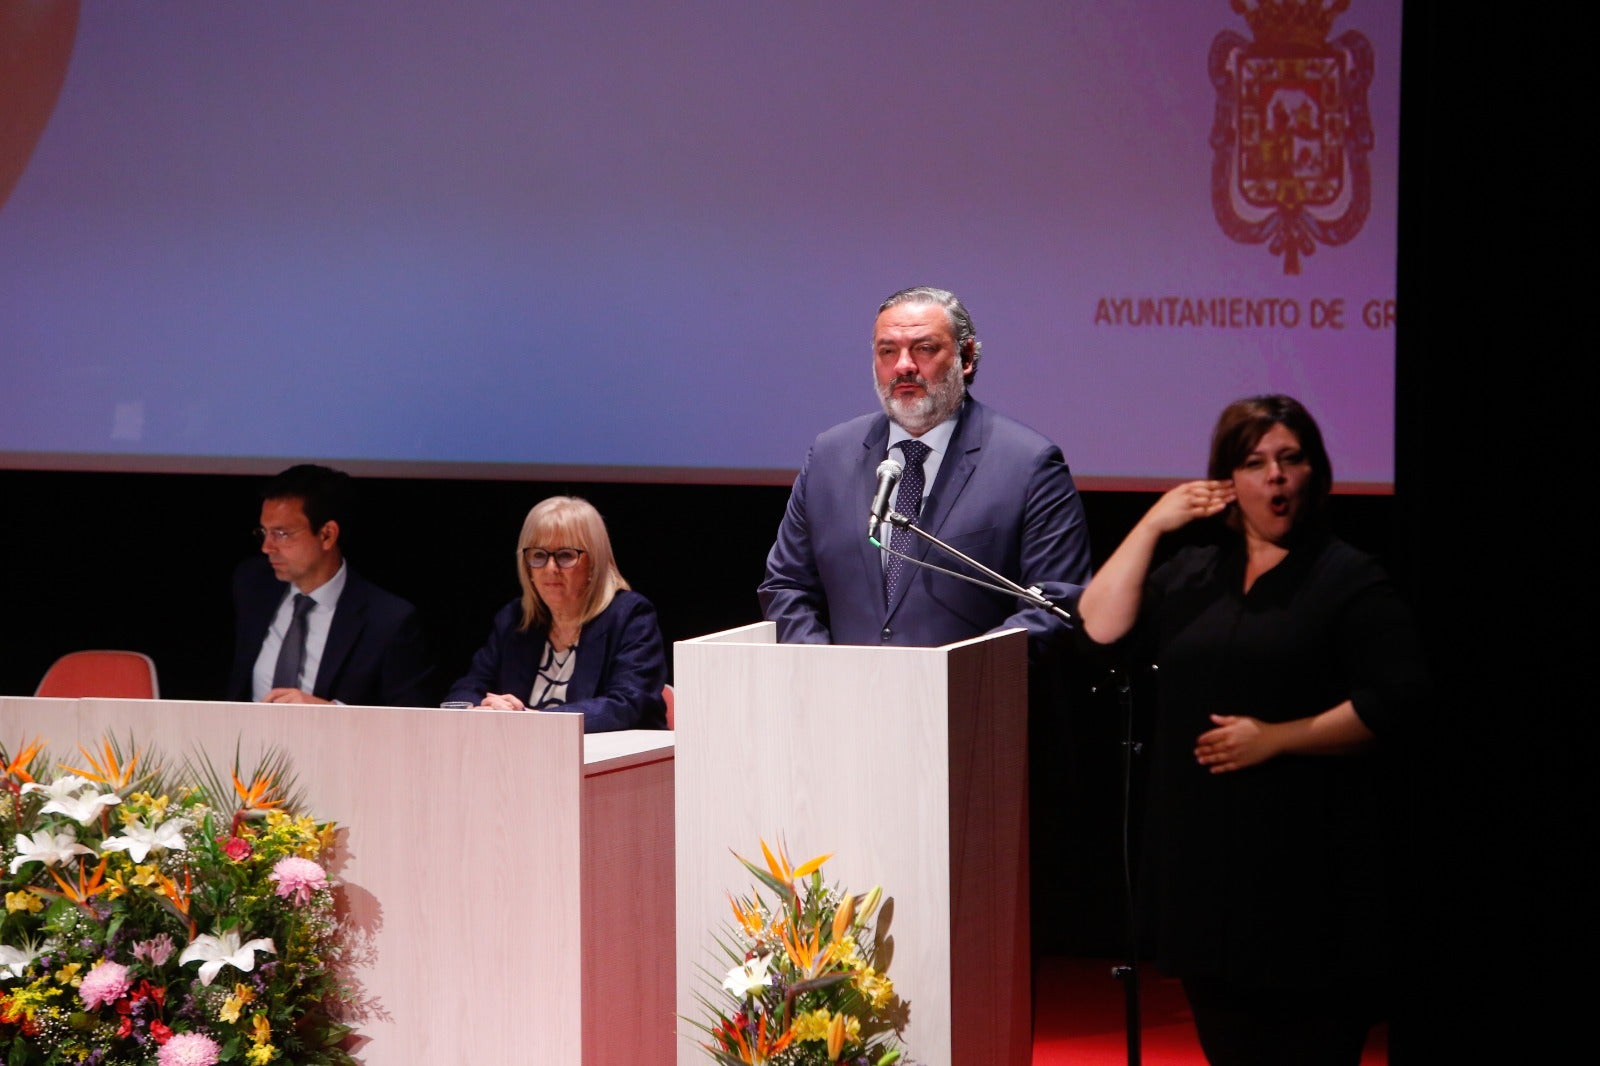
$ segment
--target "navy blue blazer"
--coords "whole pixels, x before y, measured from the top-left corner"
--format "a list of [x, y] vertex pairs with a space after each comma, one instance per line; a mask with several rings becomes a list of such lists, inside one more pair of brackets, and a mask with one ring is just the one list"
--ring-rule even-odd
[[[630, 729], [660, 729], [667, 725], [663, 690], [667, 680], [665, 646], [653, 605], [639, 593], [626, 590], [618, 592], [606, 609], [582, 627], [564, 712], [583, 712], [585, 733]], [[468, 673], [452, 685], [446, 700], [479, 703], [487, 692], [511, 694], [525, 701], [533, 690], [549, 629], [535, 625], [521, 632], [522, 605], [519, 597], [498, 610], [486, 643], [474, 656]]]
[[[890, 422], [879, 412], [831, 428], [817, 438], [796, 481], [757, 595], [765, 618], [776, 621], [780, 642], [934, 647], [1012, 626], [1029, 630], [1031, 659], [1064, 645], [1071, 633], [1068, 624], [1011, 596], [913, 565], [893, 603], [884, 603], [881, 552], [866, 536], [878, 465], [884, 459]], [[1038, 586], [1045, 595], [1071, 612], [1090, 576], [1090, 545], [1082, 503], [1060, 450], [1043, 436], [968, 397], [919, 524], [931, 534], [1023, 586]], [[965, 565], [917, 537], [909, 554], [958, 572], [970, 572]]]
[[[429, 706], [427, 683], [433, 670], [424, 647], [421, 622], [414, 606], [364, 579], [346, 563], [346, 584], [340, 595], [311, 695], [347, 704], [379, 706]], [[233, 582], [236, 639], [227, 699], [238, 702], [251, 701], [252, 670], [272, 620], [290, 586], [276, 578], [264, 556], [246, 560], [235, 571]]]

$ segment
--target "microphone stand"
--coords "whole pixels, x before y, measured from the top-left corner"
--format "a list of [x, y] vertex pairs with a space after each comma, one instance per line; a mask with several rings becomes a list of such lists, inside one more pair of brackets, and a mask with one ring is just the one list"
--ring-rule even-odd
[[[1132, 762], [1139, 749], [1134, 739], [1134, 720], [1130, 678], [1125, 672], [1114, 672], [1116, 691], [1126, 719], [1126, 735], [1124, 744], [1123, 876], [1125, 895], [1125, 914], [1126, 962], [1113, 967], [1112, 976], [1123, 984], [1128, 1066], [1139, 1066], [1141, 1059], [1141, 1025], [1139, 977], [1134, 917], [1129, 834], [1132, 781]], [[1072, 622], [1072, 615], [1049, 599], [1036, 587], [1024, 587], [971, 558], [916, 525], [912, 519], [891, 510], [882, 519], [896, 528], [906, 529], [992, 580], [986, 581], [939, 566], [894, 550], [883, 544], [876, 535], [868, 536], [873, 545], [908, 562], [984, 588], [1011, 594], [1036, 607], [1043, 608], [1065, 622]]]
[[1133, 760], [1141, 752], [1141, 745], [1136, 741], [1131, 676], [1125, 669], [1111, 668], [1112, 686], [1124, 715], [1123, 766], [1122, 858], [1123, 864], [1125, 961], [1112, 967], [1111, 976], [1123, 984], [1124, 995], [1126, 1048], [1128, 1066], [1140, 1066], [1141, 1051], [1140, 976], [1139, 972], [1130, 837], [1133, 770]]
[[1011, 594], [1033, 606], [1047, 610], [1064, 622], [1072, 622], [1072, 615], [1049, 599], [1036, 587], [1024, 587], [963, 553], [916, 525], [913, 519], [891, 510], [883, 519], [896, 528], [906, 529], [990, 579], [986, 581], [939, 566], [897, 551], [885, 545], [875, 535], [868, 538], [876, 547], [916, 565], [994, 591]]

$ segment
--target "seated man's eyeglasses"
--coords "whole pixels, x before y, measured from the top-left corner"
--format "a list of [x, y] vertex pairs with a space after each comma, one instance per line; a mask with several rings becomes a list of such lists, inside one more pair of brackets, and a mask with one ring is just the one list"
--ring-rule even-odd
[[256, 541], [263, 542], [270, 539], [273, 543], [282, 544], [300, 533], [309, 531], [309, 526], [297, 528], [292, 530], [280, 528], [266, 528], [258, 526], [252, 532]]
[[539, 548], [528, 547], [523, 549], [523, 557], [526, 565], [532, 569], [542, 569], [553, 560], [558, 569], [566, 570], [575, 567], [585, 550], [576, 548], [564, 547], [550, 551]]

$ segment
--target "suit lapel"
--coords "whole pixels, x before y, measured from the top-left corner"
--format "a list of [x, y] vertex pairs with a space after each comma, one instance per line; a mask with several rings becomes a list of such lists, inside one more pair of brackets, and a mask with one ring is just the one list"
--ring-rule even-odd
[[[973, 473], [979, 460], [986, 429], [987, 411], [976, 400], [967, 400], [930, 496], [931, 507], [919, 525], [930, 533], [938, 536]], [[922, 548], [931, 547], [923, 540]]]
[[364, 585], [351, 570], [347, 574], [346, 583], [337, 603], [313, 688], [313, 695], [323, 699], [330, 699], [333, 682], [353, 650], [363, 627], [367, 602]]
[[865, 587], [876, 589], [876, 601], [881, 607], [883, 602], [883, 556], [881, 550], [872, 544], [865, 531], [870, 520], [871, 503], [877, 488], [876, 468], [885, 455], [889, 425], [887, 415], [873, 419], [867, 435], [862, 442], [862, 453], [853, 477], [853, 497], [863, 502], [857, 525], [860, 529], [858, 553], [862, 566], [862, 579]]
[[243, 623], [245, 640], [240, 645], [249, 651], [249, 662], [253, 664], [266, 638], [272, 622], [287, 593], [287, 586], [273, 578], [273, 589], [255, 600], [249, 607]]
[[580, 636], [577, 651], [577, 658], [567, 692], [567, 703], [591, 698], [598, 693], [601, 667], [608, 658], [608, 634], [600, 619], [604, 617], [603, 613], [585, 626]]
[[240, 634], [237, 641], [232, 688], [229, 694], [231, 699], [246, 701], [253, 699], [253, 670], [273, 620], [287, 593], [287, 586], [268, 573], [259, 589], [250, 592], [240, 620]]

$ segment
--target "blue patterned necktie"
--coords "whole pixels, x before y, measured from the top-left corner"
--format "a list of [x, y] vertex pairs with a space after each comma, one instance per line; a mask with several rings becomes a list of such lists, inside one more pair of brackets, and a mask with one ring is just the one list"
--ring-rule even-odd
[[300, 679], [305, 657], [307, 630], [306, 616], [316, 602], [308, 595], [297, 593], [294, 599], [293, 616], [287, 628], [275, 667], [272, 682], [272, 688], [301, 688]]
[[[901, 442], [899, 446], [905, 461], [905, 468], [895, 497], [894, 510], [901, 515], [915, 520], [920, 512], [925, 482], [923, 463], [931, 449], [923, 442], [909, 439]], [[892, 529], [889, 545], [891, 551], [886, 560], [884, 570], [885, 604], [892, 604], [908, 563], [896, 553], [906, 554], [911, 550], [914, 534], [898, 525]]]

